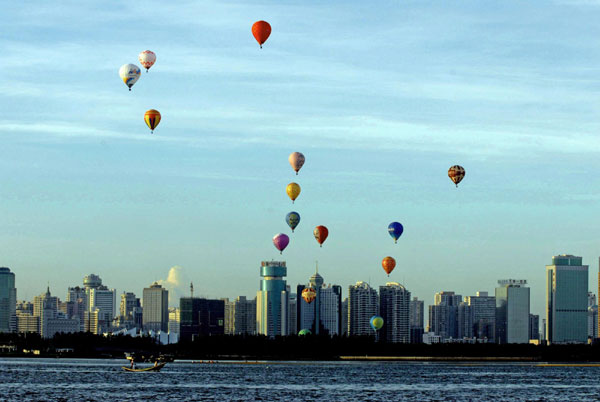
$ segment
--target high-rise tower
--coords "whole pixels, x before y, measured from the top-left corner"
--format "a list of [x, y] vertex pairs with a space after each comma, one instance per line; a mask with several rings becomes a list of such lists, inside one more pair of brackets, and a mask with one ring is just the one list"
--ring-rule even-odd
[[508, 279], [508, 280], [498, 280], [500, 286], [495, 289], [496, 303], [496, 342], [501, 344], [510, 343], [529, 343], [530, 289], [526, 286], [527, 280], [518, 280]]
[[398, 343], [410, 343], [409, 316], [410, 292], [403, 286], [395, 282], [389, 282], [384, 286], [380, 286], [379, 291], [379, 312], [384, 321], [384, 325], [380, 332], [380, 341]]
[[348, 303], [348, 336], [361, 335], [373, 335], [374, 333], [370, 325], [370, 318], [378, 314], [378, 298], [377, 291], [371, 287], [368, 283], [360, 281], [353, 285], [349, 286]]
[[168, 314], [168, 290], [164, 288], [155, 281], [149, 288], [144, 288], [143, 293], [143, 328], [147, 331], [158, 331], [167, 332], [169, 319]]
[[260, 282], [260, 289], [257, 293], [257, 297], [256, 301], [257, 307], [257, 333], [271, 337], [279, 335], [287, 335], [288, 327], [288, 306], [289, 306], [286, 282], [283, 278], [287, 275], [287, 270], [285, 261], [261, 261], [260, 274], [262, 278]]
[[582, 257], [570, 255], [561, 255], [552, 257], [552, 264], [546, 266], [547, 282], [546, 334], [548, 342], [553, 343], [578, 342], [587, 342], [588, 288], [588, 265], [582, 265]]
[[16, 297], [15, 278], [15, 274], [11, 272], [9, 268], [5, 267], [0, 267], [0, 332], [12, 332], [16, 331]]

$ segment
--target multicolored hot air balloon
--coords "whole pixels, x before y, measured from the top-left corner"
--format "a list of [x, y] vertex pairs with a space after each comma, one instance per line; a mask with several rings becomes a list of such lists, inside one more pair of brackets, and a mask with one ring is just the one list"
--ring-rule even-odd
[[316, 292], [314, 288], [310, 287], [308, 288], [306, 288], [302, 291], [301, 295], [305, 302], [309, 304], [316, 299]]
[[141, 75], [141, 71], [139, 67], [133, 64], [126, 64], [121, 66], [119, 70], [119, 74], [124, 83], [128, 86], [130, 92], [131, 91], [131, 87], [135, 84]]
[[328, 229], [324, 226], [319, 225], [314, 229], [313, 233], [315, 238], [320, 245], [321, 248], [323, 243], [327, 238], [328, 236]]
[[286, 222], [288, 225], [292, 230], [293, 233], [295, 228], [296, 228], [300, 221], [300, 216], [297, 212], [291, 211], [293, 212], [289, 212], [286, 216]]
[[299, 196], [301, 190], [300, 186], [297, 183], [293, 182], [287, 185], [286, 190], [287, 194], [294, 204], [295, 199]]
[[269, 23], [261, 20], [254, 23], [252, 27], [252, 33], [256, 40], [259, 44], [261, 48], [266, 41], [270, 35], [271, 31], [271, 27]]
[[301, 169], [305, 161], [305, 158], [303, 154], [299, 152], [293, 152], [289, 157], [289, 162], [292, 167], [296, 173], [297, 176], [300, 169]]
[[402, 234], [403, 232], [403, 225], [398, 222], [391, 222], [388, 227], [388, 231], [390, 235], [395, 241], [396, 244], [398, 239]]
[[396, 265], [396, 263], [395, 259], [389, 256], [386, 256], [382, 261], [382, 266], [384, 270], [388, 275], [392, 272]]
[[466, 173], [464, 168], [463, 167], [458, 165], [454, 165], [449, 168], [448, 173], [449, 178], [455, 183], [456, 187], [457, 187], [464, 177]]
[[298, 332], [298, 336], [307, 336], [312, 334], [312, 332], [308, 329], [302, 329]]
[[146, 70], [148, 73], [149, 68], [152, 67], [156, 60], [156, 56], [155, 53], [149, 50], [144, 50], [146, 51], [142, 51], [139, 55], [138, 58], [141, 64]]
[[272, 238], [274, 246], [280, 251], [280, 254], [282, 254], [282, 251], [288, 246], [289, 242], [289, 238], [286, 234], [282, 233], [280, 233], [276, 235]]
[[377, 331], [383, 327], [384, 321], [382, 317], [377, 315], [374, 316], [370, 318], [370, 325], [374, 331]]
[[158, 125], [161, 119], [161, 115], [158, 111], [154, 109], [149, 109], [151, 110], [146, 111], [144, 117], [144, 119], [147, 125], [151, 130], [151, 134], [153, 131]]

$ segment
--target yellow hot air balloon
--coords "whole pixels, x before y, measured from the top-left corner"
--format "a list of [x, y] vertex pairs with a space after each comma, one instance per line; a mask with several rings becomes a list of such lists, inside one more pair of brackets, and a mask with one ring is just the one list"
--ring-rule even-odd
[[295, 200], [299, 195], [301, 191], [300, 187], [297, 183], [293, 182], [288, 184], [286, 190], [287, 194], [292, 201], [293, 203]]
[[149, 109], [151, 110], [146, 111], [144, 117], [144, 119], [147, 125], [151, 130], [151, 134], [153, 131], [159, 123], [161, 119], [161, 115], [158, 111], [154, 109]]

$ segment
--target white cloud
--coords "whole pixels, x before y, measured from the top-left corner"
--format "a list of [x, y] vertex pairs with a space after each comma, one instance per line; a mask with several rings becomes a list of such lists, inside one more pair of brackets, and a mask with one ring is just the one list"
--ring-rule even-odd
[[189, 287], [191, 282], [185, 273], [182, 267], [178, 266], [174, 266], [170, 268], [166, 279], [157, 281], [161, 285], [169, 291], [169, 305], [178, 307], [180, 298], [186, 296], [190, 296], [190, 289]]

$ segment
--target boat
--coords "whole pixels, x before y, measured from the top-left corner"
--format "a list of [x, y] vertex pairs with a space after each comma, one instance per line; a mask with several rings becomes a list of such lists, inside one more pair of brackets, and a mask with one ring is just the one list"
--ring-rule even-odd
[[122, 366], [122, 369], [129, 372], [146, 372], [155, 371], [157, 372], [161, 370], [161, 369], [167, 364], [163, 362], [156, 365], [144, 368], [132, 368], [124, 366]]

